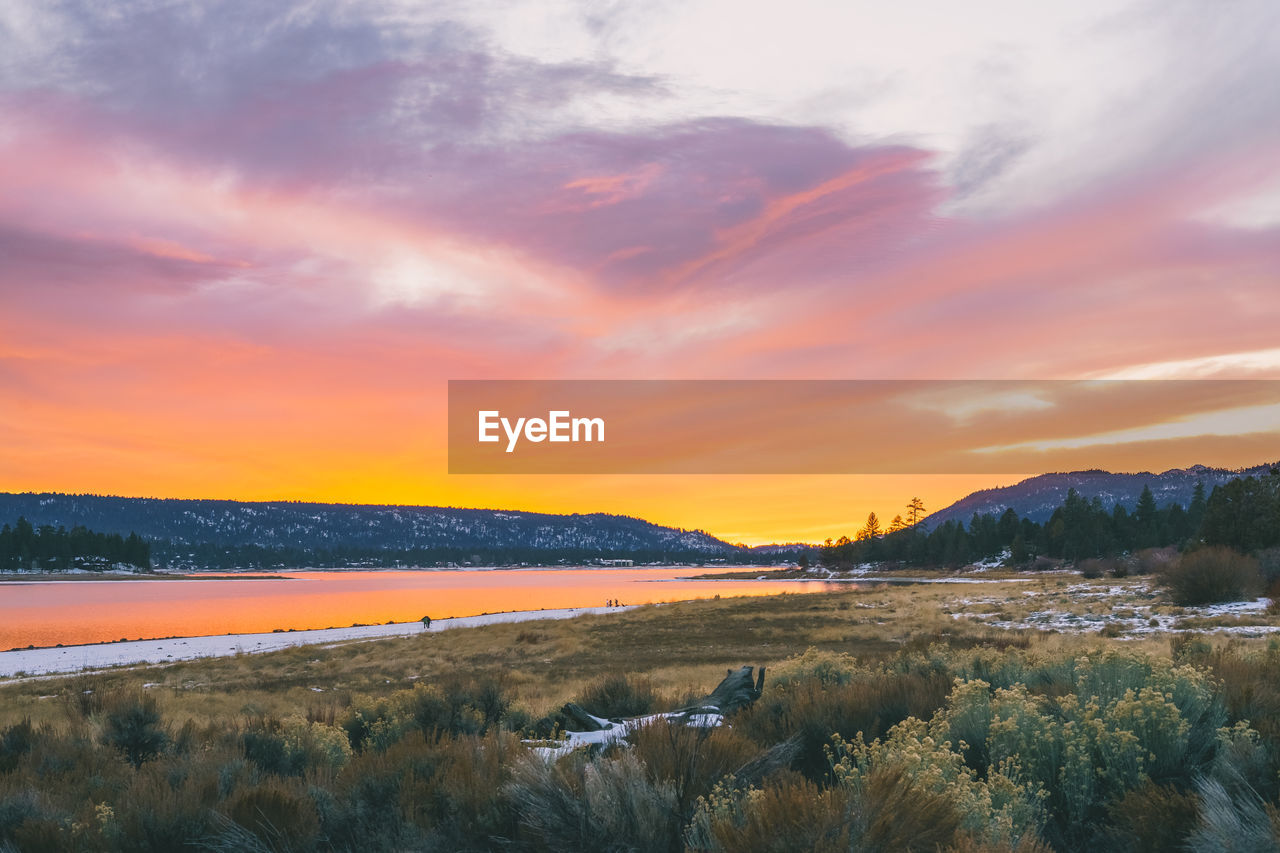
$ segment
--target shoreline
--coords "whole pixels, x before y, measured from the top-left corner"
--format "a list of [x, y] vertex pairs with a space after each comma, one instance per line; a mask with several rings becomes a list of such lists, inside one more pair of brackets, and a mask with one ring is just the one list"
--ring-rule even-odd
[[[145, 571], [104, 570], [100, 572], [80, 569], [61, 571], [12, 571], [0, 573], [0, 585], [61, 582], [171, 580], [289, 580], [291, 574], [308, 573], [355, 574], [364, 573], [505, 572], [594, 571], [626, 571], [656, 569], [681, 569], [704, 570], [708, 567], [682, 563], [644, 564], [626, 567], [593, 565], [589, 564], [449, 566], [346, 567], [309, 567], [258, 569], [190, 570], [164, 569]], [[776, 566], [753, 566], [735, 564], [720, 568], [775, 572], [780, 571]]]
[[70, 571], [68, 572], [46, 572], [8, 573], [0, 574], [0, 584], [11, 584], [20, 585], [29, 584], [77, 582], [155, 581], [206, 580], [289, 580], [283, 574], [243, 573], [209, 573], [113, 572]]
[[436, 619], [426, 629], [418, 622], [315, 629], [108, 642], [70, 646], [54, 646], [0, 652], [0, 684], [33, 677], [69, 674], [113, 667], [171, 663], [201, 658], [263, 653], [299, 646], [380, 639], [496, 624], [573, 618], [584, 615], [612, 614], [634, 609], [638, 604], [609, 607], [587, 607], [505, 612]]

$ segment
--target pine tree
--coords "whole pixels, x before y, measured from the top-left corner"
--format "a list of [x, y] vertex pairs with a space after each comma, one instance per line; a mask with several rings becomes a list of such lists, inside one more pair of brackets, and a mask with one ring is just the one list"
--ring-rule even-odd
[[1188, 508], [1188, 523], [1193, 533], [1198, 530], [1204, 518], [1207, 505], [1204, 485], [1202, 481], [1197, 481], [1191, 502]]
[[1020, 530], [1013, 538], [1010, 548], [1010, 563], [1015, 566], [1020, 566], [1025, 564], [1030, 560], [1030, 555], [1024, 535]]
[[1135, 513], [1137, 524], [1137, 539], [1136, 544], [1138, 548], [1154, 547], [1158, 542], [1158, 511], [1154, 497], [1148, 485], [1145, 485], [1139, 499]]
[[912, 497], [907, 506], [907, 522], [910, 527], [914, 529], [925, 516], [925, 507], [923, 501], [918, 497]]

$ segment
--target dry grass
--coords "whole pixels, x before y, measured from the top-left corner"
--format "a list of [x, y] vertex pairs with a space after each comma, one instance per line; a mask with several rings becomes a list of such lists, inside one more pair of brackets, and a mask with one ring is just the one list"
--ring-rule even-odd
[[[704, 695], [731, 668], [747, 663], [770, 666], [812, 648], [849, 653], [867, 661], [886, 656], [907, 645], [1033, 642], [1046, 651], [1112, 642], [1104, 638], [1008, 629], [984, 623], [998, 620], [1018, 622], [1046, 606], [1085, 616], [1121, 606], [1147, 613], [1174, 613], [1139, 580], [1101, 580], [1089, 586], [1097, 595], [1081, 595], [1079, 576], [1041, 575], [1026, 581], [974, 585], [860, 585], [829, 593], [714, 599], [644, 607], [624, 613], [547, 622], [502, 624], [372, 641], [301, 647], [274, 652], [107, 671], [89, 675], [0, 683], [0, 727], [29, 718], [36, 722], [65, 720], [65, 698], [89, 690], [146, 690], [158, 700], [167, 720], [204, 723], [264, 714], [302, 714], [324, 720], [347, 706], [354, 694], [383, 695], [421, 681], [437, 681], [458, 674], [497, 679], [534, 718], [580, 695], [585, 685], [619, 673], [645, 677], [659, 701], [678, 706], [683, 699]], [[1124, 638], [1127, 648], [1168, 654], [1167, 634]], [[1118, 596], [1106, 594], [1116, 586], [1124, 590]]]

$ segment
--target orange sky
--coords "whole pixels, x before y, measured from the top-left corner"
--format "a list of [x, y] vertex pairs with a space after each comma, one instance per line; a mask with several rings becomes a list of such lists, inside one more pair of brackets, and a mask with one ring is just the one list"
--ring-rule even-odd
[[[33, 7], [21, 26], [0, 29], [0, 54], [23, 57], [0, 88], [0, 489], [168, 496], [410, 503], [629, 514], [749, 543], [833, 537], [856, 530], [871, 509], [888, 519], [916, 494], [935, 510], [976, 488], [1012, 483], [1018, 476], [448, 476], [444, 403], [448, 379], [976, 379], [1280, 377], [1280, 128], [1275, 49], [1245, 34], [1272, 31], [1241, 14], [1239, 39], [1218, 42], [1222, 28], [1171, 27], [1136, 16], [1120, 35], [1088, 28], [1089, 3], [1075, 31], [1096, 39], [1097, 85], [1077, 81], [1079, 44], [1059, 43], [1046, 23], [1012, 16], [991, 45], [976, 29], [962, 54], [940, 44], [909, 51], [892, 12], [860, 22], [863, 54], [826, 42], [824, 21], [788, 22], [775, 77], [757, 73], [749, 50], [703, 62], [695, 53], [643, 52], [601, 35], [609, 23], [564, 22], [555, 39], [513, 30], [500, 17], [391, 23], [357, 6], [342, 15], [263, 6], [248, 23], [156, 10], [112, 16]], [[1156, 462], [1247, 465], [1268, 443], [1183, 440]], [[1141, 469], [1155, 456], [1086, 447], [1071, 461]], [[896, 80], [858, 95], [830, 89], [835, 80]], [[867, 74], [808, 75], [863, 55]], [[627, 31], [659, 33], [663, 22], [637, 11]], [[720, 67], [738, 68], [736, 88], [716, 76]]]

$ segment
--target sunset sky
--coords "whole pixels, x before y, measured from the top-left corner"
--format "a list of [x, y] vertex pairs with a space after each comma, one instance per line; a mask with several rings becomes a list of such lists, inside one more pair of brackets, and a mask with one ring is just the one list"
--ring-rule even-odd
[[[746, 542], [816, 540], [854, 532], [871, 509], [889, 518], [916, 494], [933, 510], [970, 491], [1020, 479], [979, 475], [451, 476], [446, 473], [446, 382], [451, 379], [831, 379], [1280, 378], [1280, 5], [1272, 0], [1201, 2], [756, 3], [724, 2], [260, 3], [10, 2], [0, 4], [0, 490], [431, 504], [568, 512], [617, 511]], [[1176, 464], [1249, 465], [1218, 441]]]

